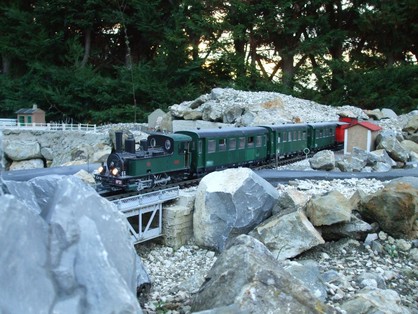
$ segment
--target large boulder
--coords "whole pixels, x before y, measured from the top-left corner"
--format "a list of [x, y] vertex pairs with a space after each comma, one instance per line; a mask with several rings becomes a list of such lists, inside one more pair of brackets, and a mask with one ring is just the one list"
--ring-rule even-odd
[[196, 192], [195, 207], [195, 211], [193, 217], [193, 230], [195, 239], [198, 245], [210, 248], [219, 251], [223, 250], [228, 240], [240, 234], [247, 233], [264, 220], [270, 216], [278, 197], [278, 192], [269, 183], [247, 168], [239, 168], [237, 169], [228, 169], [223, 171], [210, 173], [203, 178], [200, 183]]
[[418, 153], [418, 143], [415, 142], [410, 140], [405, 140], [400, 143], [402, 147], [406, 150], [410, 152]]
[[414, 225], [418, 216], [418, 178], [412, 177], [403, 177], [390, 182], [381, 190], [372, 195], [371, 198], [360, 207], [362, 217], [368, 221], [373, 222], [377, 222], [382, 230], [396, 238], [413, 238], [417, 236], [414, 230]]
[[382, 136], [379, 138], [377, 138], [378, 144], [376, 148], [378, 149], [382, 149], [386, 150], [389, 155], [393, 160], [401, 162], [407, 162], [409, 158], [409, 151], [402, 147], [402, 146], [397, 138], [393, 136], [386, 136], [383, 132], [378, 136]]
[[285, 190], [278, 190], [279, 194], [276, 206], [273, 208], [272, 213], [274, 215], [278, 213], [283, 214], [281, 213], [286, 213], [294, 211], [304, 208], [309, 199], [308, 195], [296, 189], [289, 189]]
[[[5, 218], [1, 226], [13, 223], [18, 233], [15, 237], [26, 246], [20, 250], [16, 250], [16, 241], [2, 241], [1, 252], [8, 252], [21, 263], [19, 267], [23, 275], [16, 276], [16, 272], [2, 273], [2, 282], [13, 283], [21, 292], [12, 296], [7, 302], [21, 302], [26, 309], [30, 309], [33, 303], [41, 303], [44, 309], [49, 309], [53, 312], [74, 313], [102, 313], [107, 312], [142, 313], [136, 298], [137, 279], [136, 266], [137, 255], [130, 241], [126, 219], [112, 203], [99, 196], [96, 191], [74, 176], [63, 177], [57, 176], [46, 176], [33, 179], [27, 182], [6, 182], [8, 191], [19, 201], [10, 202], [6, 209], [19, 214], [38, 217], [25, 226], [19, 227], [19, 221], [8, 221], [13, 215], [0, 215]], [[31, 274], [25, 275], [24, 270], [34, 268], [32, 257], [38, 255], [37, 251], [44, 252], [42, 267], [47, 274], [41, 279]], [[22, 303], [21, 294], [33, 296]], [[47, 291], [50, 297], [44, 298], [43, 291]], [[22, 241], [21, 238], [30, 238], [30, 241]], [[47, 247], [43, 251], [38, 248], [42, 246]], [[31, 258], [21, 258], [22, 254]], [[49, 284], [54, 287], [53, 291], [49, 288]]]
[[0, 240], [0, 262], [2, 266], [0, 270], [0, 289], [1, 293], [0, 304], [0, 312], [5, 313], [49, 313], [49, 309], [53, 309], [53, 307], [57, 293], [52, 275], [47, 267], [49, 258], [48, 245], [48, 227], [46, 222], [36, 213], [28, 209], [19, 199], [9, 194], [0, 196], [0, 231], [1, 235]]
[[418, 115], [413, 115], [408, 121], [402, 130], [405, 132], [407, 132], [409, 134], [413, 134], [417, 132], [418, 130]]
[[36, 141], [30, 141], [26, 140], [26, 141], [22, 140], [16, 141], [5, 140], [3, 146], [4, 144], [4, 152], [8, 158], [14, 161], [20, 161], [24, 160], [40, 158], [42, 157], [40, 144]]
[[335, 156], [333, 151], [329, 150], [324, 150], [315, 154], [309, 161], [311, 168], [315, 170], [333, 170], [335, 167]]
[[351, 218], [352, 205], [349, 201], [340, 191], [333, 190], [323, 195], [315, 195], [311, 198], [307, 204], [306, 210], [307, 216], [314, 226], [332, 225], [332, 224], [344, 222], [349, 222]]
[[276, 215], [271, 217], [259, 225], [252, 231], [249, 234], [263, 243], [272, 253], [277, 259], [282, 260], [294, 257], [309, 249], [325, 242], [321, 236], [306, 217], [302, 211], [297, 211], [284, 215]]
[[229, 247], [220, 255], [207, 275], [207, 279], [198, 292], [193, 296], [192, 307], [193, 312], [225, 307], [234, 306], [234, 313], [336, 313], [334, 309], [326, 305], [309, 290], [301, 281], [290, 275], [261, 242], [247, 235], [240, 235], [231, 242]]

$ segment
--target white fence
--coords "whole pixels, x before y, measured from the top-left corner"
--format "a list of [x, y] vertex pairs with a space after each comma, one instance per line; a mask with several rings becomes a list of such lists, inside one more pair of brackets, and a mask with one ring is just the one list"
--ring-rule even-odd
[[63, 131], [73, 131], [96, 132], [97, 128], [95, 124], [76, 124], [54, 123], [17, 123], [15, 119], [0, 119], [0, 129], [11, 129], [34, 130], [40, 130]]

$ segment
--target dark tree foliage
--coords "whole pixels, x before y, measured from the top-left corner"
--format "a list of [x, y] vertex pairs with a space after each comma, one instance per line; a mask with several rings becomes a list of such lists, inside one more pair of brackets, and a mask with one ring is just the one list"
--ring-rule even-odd
[[417, 68], [418, 2], [411, 0], [390, 1], [366, 0], [287, 1], [259, 0], [204, 1], [198, 0], [4, 0], [0, 5], [0, 117], [14, 117], [16, 110], [37, 104], [47, 112], [47, 121], [61, 121], [101, 123], [127, 121], [144, 121], [149, 113], [157, 108], [166, 109], [173, 104], [192, 99], [216, 86], [250, 90], [262, 90], [282, 92], [334, 105], [351, 104], [365, 108], [388, 107], [400, 113], [417, 108], [418, 72]]

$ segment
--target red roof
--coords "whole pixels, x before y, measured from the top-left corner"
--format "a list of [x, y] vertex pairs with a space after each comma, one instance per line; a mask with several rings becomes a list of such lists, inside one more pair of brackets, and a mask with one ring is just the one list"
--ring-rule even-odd
[[360, 125], [372, 131], [378, 131], [383, 129], [381, 127], [370, 122], [364, 121], [360, 121], [362, 122], [358, 122], [350, 126], [351, 127], [355, 126], [356, 125]]

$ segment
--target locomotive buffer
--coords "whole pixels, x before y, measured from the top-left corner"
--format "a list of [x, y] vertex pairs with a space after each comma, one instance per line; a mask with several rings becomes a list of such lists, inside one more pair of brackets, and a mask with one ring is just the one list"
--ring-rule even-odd
[[158, 237], [162, 235], [162, 204], [167, 201], [175, 199], [179, 196], [179, 187], [173, 187], [167, 189], [155, 191], [123, 198], [112, 201], [117, 207], [126, 217], [129, 223], [129, 228], [132, 238], [133, 244], [135, 244], [149, 240]]

